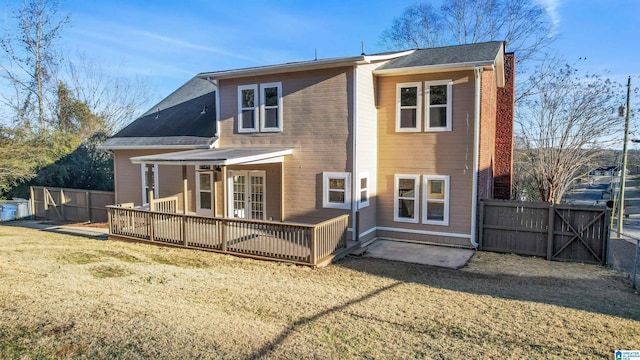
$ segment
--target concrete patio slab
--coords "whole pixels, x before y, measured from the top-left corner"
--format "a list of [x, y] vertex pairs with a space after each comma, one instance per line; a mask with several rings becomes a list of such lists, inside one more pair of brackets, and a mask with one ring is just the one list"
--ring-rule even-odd
[[363, 256], [366, 257], [427, 265], [436, 266], [454, 269], [458, 269], [464, 266], [475, 252], [475, 250], [449, 247], [388, 240], [378, 240], [367, 246]]

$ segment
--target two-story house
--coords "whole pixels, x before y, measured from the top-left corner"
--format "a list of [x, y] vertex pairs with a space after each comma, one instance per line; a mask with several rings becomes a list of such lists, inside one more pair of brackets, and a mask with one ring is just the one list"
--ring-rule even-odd
[[363, 242], [383, 238], [476, 247], [476, 204], [479, 198], [510, 198], [513, 116], [514, 56], [505, 52], [502, 41], [290, 63], [258, 67], [201, 73], [100, 146], [114, 153], [116, 203], [149, 204], [149, 197], [175, 197], [179, 212], [209, 217], [250, 219], [276, 223], [300, 223], [315, 224], [340, 215], [348, 215], [348, 238]]

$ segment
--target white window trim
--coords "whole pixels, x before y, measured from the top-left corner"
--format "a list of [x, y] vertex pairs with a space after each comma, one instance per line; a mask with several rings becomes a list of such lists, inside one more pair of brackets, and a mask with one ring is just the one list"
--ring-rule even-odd
[[[281, 82], [275, 82], [269, 83], [260, 84], [260, 132], [281, 132], [283, 128], [283, 120], [282, 91], [282, 87]], [[278, 106], [277, 104], [278, 112], [278, 117], [277, 119], [278, 123], [278, 127], [266, 127], [266, 119], [265, 115], [266, 105], [265, 106], [266, 101], [264, 93], [264, 89], [276, 87], [278, 92]]]
[[[147, 200], [147, 192], [145, 184], [146, 180], [146, 173], [147, 163], [141, 163], [141, 174], [142, 204], [143, 206], [149, 203], [144, 201]], [[154, 184], [153, 188], [154, 192], [154, 199], [159, 198], [159, 177], [158, 164], [153, 164]]]
[[[358, 208], [361, 209], [366, 207], [370, 205], [370, 177], [368, 172], [360, 172], [358, 182]], [[367, 200], [363, 202], [361, 199], [361, 195], [362, 191], [366, 191], [367, 193]], [[366, 178], [367, 182], [367, 187], [362, 189], [361, 184], [361, 180]]]
[[[450, 187], [450, 177], [441, 175], [423, 175], [423, 195], [422, 199], [423, 203], [422, 220], [423, 224], [434, 225], [449, 226], [449, 215], [450, 193], [449, 191]], [[440, 202], [444, 202], [444, 216], [442, 221], [430, 220], [427, 219], [428, 197], [428, 193], [427, 188], [429, 180], [444, 180], [444, 200], [435, 199], [430, 201]]]
[[[429, 81], [425, 82], [425, 113], [424, 126], [425, 132], [452, 131], [452, 88], [453, 84], [452, 80], [448, 79], [447, 80]], [[430, 87], [438, 85], [446, 85], [447, 87], [446, 121], [446, 127], [430, 127]]]
[[[422, 107], [422, 82], [411, 82], [409, 83], [398, 83], [396, 86], [396, 132], [420, 132], [421, 130], [422, 119], [421, 115]], [[401, 88], [406, 88], [409, 87], [417, 87], [416, 119], [416, 128], [401, 128], [401, 109], [402, 111], [401, 102]]]
[[[397, 222], [415, 223], [419, 223], [419, 204], [420, 198], [419, 194], [420, 184], [419, 186], [420, 175], [408, 174], [395, 174], [394, 177], [394, 221]], [[398, 213], [399, 203], [400, 199], [398, 195], [399, 183], [400, 179], [414, 179], [414, 218], [409, 218], [399, 217], [399, 211]]]
[[[238, 102], [238, 133], [249, 133], [258, 132], [259, 125], [258, 118], [260, 105], [259, 107], [260, 100], [259, 102], [258, 85], [256, 84], [250, 84], [248, 85], [239, 85], [237, 90]], [[242, 90], [250, 89], [254, 90], [254, 117], [253, 122], [254, 126], [249, 128], [244, 128], [243, 123], [242, 112], [244, 108], [242, 106]]]
[[[350, 191], [351, 187], [351, 174], [346, 172], [323, 172], [323, 208], [348, 209], [352, 208], [350, 203], [351, 197]], [[344, 197], [344, 203], [337, 203], [329, 201], [329, 179], [343, 179], [345, 184]]]

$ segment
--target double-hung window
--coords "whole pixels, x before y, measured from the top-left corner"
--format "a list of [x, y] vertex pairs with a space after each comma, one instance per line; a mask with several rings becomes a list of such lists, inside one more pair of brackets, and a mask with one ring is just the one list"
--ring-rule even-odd
[[424, 130], [426, 132], [437, 131], [451, 131], [452, 127], [452, 92], [453, 82], [450, 80], [440, 80], [436, 81], [399, 83], [396, 86], [396, 132], [420, 132]]
[[419, 194], [419, 175], [395, 175], [394, 198], [394, 221], [400, 222], [417, 223], [419, 222], [418, 212]]
[[449, 219], [449, 176], [439, 176], [425, 175], [423, 178], [423, 214], [422, 221], [424, 224], [443, 225], [448, 225]]
[[282, 115], [282, 87], [280, 82], [256, 84], [243, 85], [238, 86], [238, 132], [242, 133], [263, 132], [278, 132], [282, 131], [283, 116]]
[[425, 131], [451, 131], [451, 104], [452, 82], [451, 80], [447, 80], [443, 81], [433, 81], [425, 83], [426, 108], [425, 115]]
[[258, 87], [256, 84], [246, 85], [238, 86], [238, 132], [258, 132], [258, 99], [256, 96], [258, 92]]
[[325, 172], [323, 175], [323, 207], [327, 208], [350, 209], [350, 173], [332, 172]]
[[282, 96], [281, 83], [270, 83], [266, 84], [260, 84], [260, 131], [265, 132], [277, 132], [282, 131]]
[[401, 83], [397, 84], [397, 97], [396, 102], [397, 106], [396, 121], [396, 131], [401, 132], [417, 132], [421, 131], [421, 113], [422, 85], [419, 81], [412, 83]]

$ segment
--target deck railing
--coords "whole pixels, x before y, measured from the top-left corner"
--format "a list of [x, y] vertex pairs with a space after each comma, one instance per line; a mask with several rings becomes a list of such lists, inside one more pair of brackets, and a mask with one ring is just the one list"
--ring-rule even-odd
[[338, 250], [346, 247], [346, 235], [348, 223], [348, 215], [344, 215], [316, 224], [287, 223], [268, 221], [222, 218], [162, 212], [153, 212], [146, 210], [109, 206], [109, 231], [111, 235], [167, 244], [184, 247], [215, 251], [224, 253], [245, 255], [260, 258], [274, 259], [310, 265], [316, 265]]
[[157, 212], [161, 212], [176, 213], [178, 210], [178, 196], [172, 196], [170, 197], [152, 199], [150, 206], [153, 211]]

